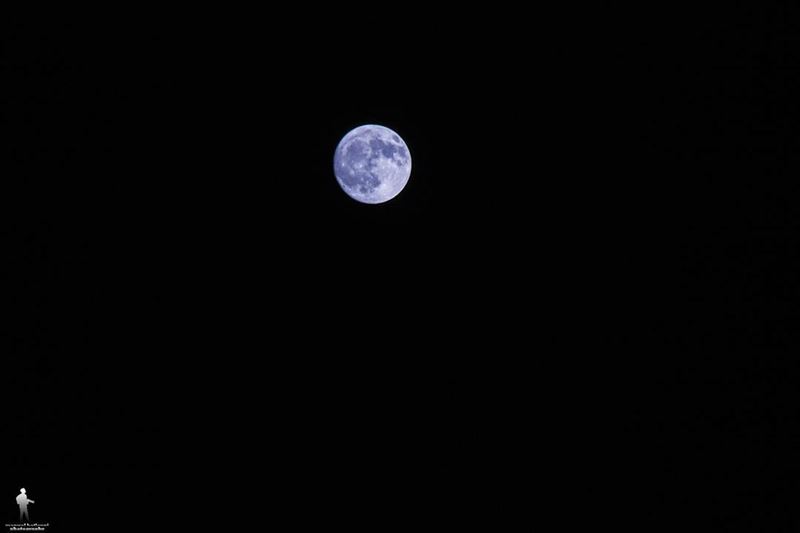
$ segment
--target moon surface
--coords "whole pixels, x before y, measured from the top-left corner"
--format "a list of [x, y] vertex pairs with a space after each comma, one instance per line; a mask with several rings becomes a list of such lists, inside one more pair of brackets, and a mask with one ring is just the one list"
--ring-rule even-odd
[[334, 154], [334, 173], [341, 188], [352, 198], [362, 203], [375, 204], [387, 202], [399, 194], [407, 184], [411, 171], [411, 157], [407, 146], [401, 137], [391, 129], [378, 125], [362, 125], [348, 132], [340, 141]]

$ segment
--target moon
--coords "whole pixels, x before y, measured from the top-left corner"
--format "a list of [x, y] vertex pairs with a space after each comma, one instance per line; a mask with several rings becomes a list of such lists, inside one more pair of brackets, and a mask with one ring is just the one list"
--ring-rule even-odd
[[411, 158], [407, 145], [397, 133], [387, 127], [369, 124], [357, 127], [346, 134], [337, 145], [334, 157], [334, 173], [339, 184], [346, 194], [357, 201], [368, 204], [377, 204], [387, 202], [399, 194], [407, 184], [411, 171]]

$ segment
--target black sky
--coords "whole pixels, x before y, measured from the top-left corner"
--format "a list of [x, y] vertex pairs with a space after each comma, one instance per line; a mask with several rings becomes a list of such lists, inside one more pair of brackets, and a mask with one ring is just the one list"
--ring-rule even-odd
[[[90, 26], [17, 24], [3, 36], [3, 241], [7, 250], [8, 370], [4, 372], [5, 437], [15, 451], [0, 477], [9, 500], [23, 482], [54, 530], [103, 529], [109, 522], [198, 521], [233, 530], [246, 524], [269, 524], [281, 510], [300, 524], [325, 523], [373, 530], [422, 524], [445, 528], [486, 519], [493, 524], [519, 505], [534, 524], [548, 514], [635, 529], [692, 524], [704, 529], [733, 525], [791, 529], [798, 492], [796, 373], [789, 348], [796, 341], [798, 249], [798, 71], [796, 9], [763, 7], [704, 13], [639, 11], [525, 14], [464, 8], [456, 14], [408, 10], [374, 31], [385, 12], [328, 10], [312, 28], [293, 14], [155, 17]], [[331, 173], [333, 150], [344, 133], [363, 123], [381, 123], [401, 133], [413, 156], [412, 180], [395, 200], [380, 206], [359, 205], [342, 193]]]

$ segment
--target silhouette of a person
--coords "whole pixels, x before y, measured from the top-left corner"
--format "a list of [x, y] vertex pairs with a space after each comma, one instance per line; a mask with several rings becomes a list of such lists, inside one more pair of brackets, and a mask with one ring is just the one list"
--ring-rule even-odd
[[34, 503], [34, 501], [27, 498], [26, 494], [26, 490], [23, 488], [20, 490], [20, 494], [16, 498], [16, 500], [20, 510], [20, 522], [22, 522], [24, 517], [26, 524], [29, 519], [27, 507], [28, 503]]

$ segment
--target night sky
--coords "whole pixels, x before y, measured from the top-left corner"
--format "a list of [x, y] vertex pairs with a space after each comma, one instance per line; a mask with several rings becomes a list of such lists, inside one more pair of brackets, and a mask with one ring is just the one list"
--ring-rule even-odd
[[[800, 77], [797, 8], [752, 8], [713, 13], [623, 11], [525, 14], [464, 8], [455, 15], [406, 8], [399, 13], [319, 8], [314, 29], [298, 13], [128, 16], [101, 24], [12, 24], [2, 38], [2, 227], [6, 303], [12, 313], [3, 326], [3, 433], [7, 459], [0, 469], [4, 524], [18, 516], [11, 499], [23, 485], [32, 499], [31, 518], [61, 532], [191, 522], [231, 531], [268, 527], [285, 514], [300, 528], [323, 525], [375, 532], [397, 527], [453, 530], [484, 521], [495, 528], [519, 509], [534, 524], [558, 520], [641, 531], [658, 527], [706, 530], [732, 526], [780, 531], [798, 527], [800, 468], [796, 364], [790, 346], [797, 342]], [[341, 191], [332, 173], [333, 150], [345, 132], [368, 122], [387, 126], [402, 135], [414, 159], [410, 181], [401, 194], [384, 205], [358, 204]]]

